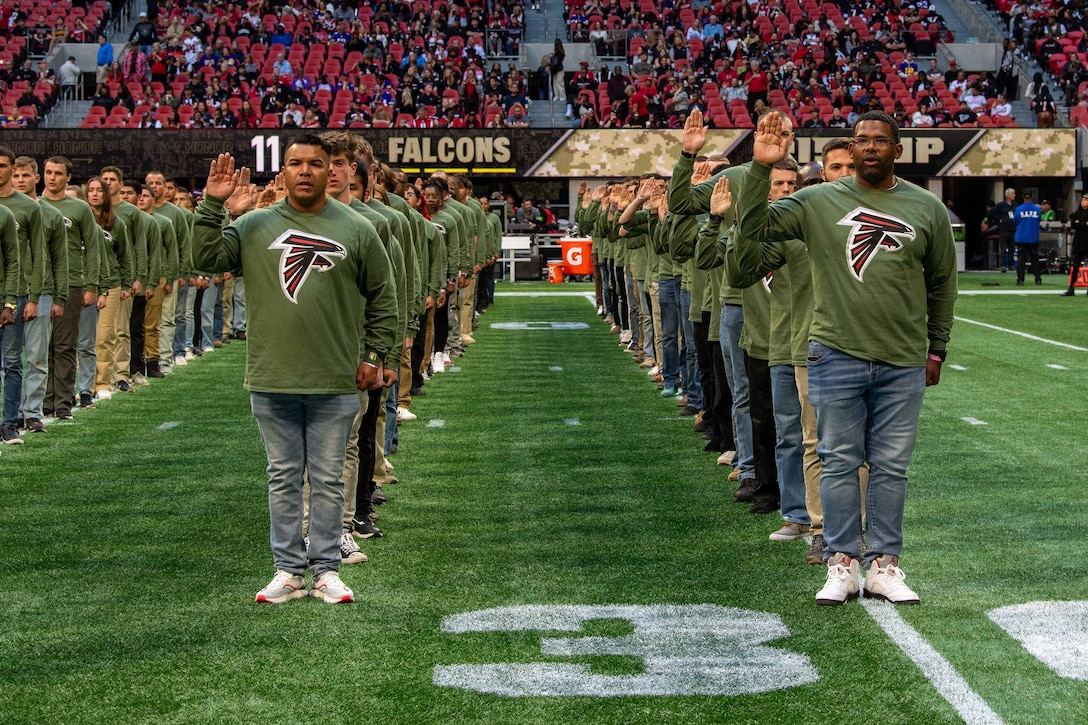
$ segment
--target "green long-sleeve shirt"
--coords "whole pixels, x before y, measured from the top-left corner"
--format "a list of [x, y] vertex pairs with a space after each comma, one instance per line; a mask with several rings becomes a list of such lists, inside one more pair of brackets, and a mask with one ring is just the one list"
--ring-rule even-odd
[[452, 215], [458, 222], [459, 241], [458, 256], [458, 272], [472, 273], [475, 245], [476, 226], [473, 222], [471, 213], [467, 206], [459, 201], [451, 194], [446, 199], [443, 205], [443, 210]]
[[173, 285], [179, 277], [183, 277], [181, 270], [180, 251], [174, 225], [170, 218], [156, 212], [150, 215], [151, 220], [158, 226], [159, 246], [161, 250], [160, 262], [162, 274], [166, 279], [167, 283]]
[[360, 360], [377, 362], [389, 360], [391, 351], [400, 349], [396, 339], [397, 303], [389, 258], [373, 229], [359, 222], [360, 215], [345, 205], [329, 201], [316, 213], [298, 212], [286, 200], [248, 213], [226, 227], [222, 227], [223, 201], [206, 194], [196, 212], [193, 239], [193, 263], [200, 269], [211, 271], [243, 270], [246, 282], [247, 322], [247, 355], [245, 387], [254, 392], [309, 394], [347, 394], [356, 392], [355, 377]]
[[45, 259], [48, 266], [46, 273], [46, 282], [43, 288], [43, 292], [53, 295], [53, 303], [63, 307], [66, 303], [69, 289], [67, 236], [63, 217], [59, 211], [51, 205], [38, 203], [42, 213], [46, 252]]
[[466, 207], [470, 212], [475, 223], [476, 245], [474, 252], [474, 264], [481, 267], [487, 258], [487, 236], [488, 230], [485, 215], [482, 204], [476, 199], [469, 196], [464, 203]]
[[9, 287], [8, 291], [15, 296], [28, 296], [29, 301], [37, 303], [41, 294], [50, 292], [47, 288], [52, 281], [48, 279], [49, 263], [45, 242], [44, 225], [40, 205], [27, 195], [13, 189], [11, 194], [0, 198], [0, 206], [4, 206], [15, 216], [18, 245], [17, 261], [20, 269], [19, 282], [16, 287]]
[[[150, 281], [150, 272], [148, 258], [148, 247], [146, 227], [147, 221], [136, 206], [123, 200], [113, 204], [112, 209], [117, 216], [124, 220], [127, 227], [133, 255], [133, 279], [146, 284]], [[152, 287], [156, 285], [158, 281], [157, 277], [150, 283]]]
[[404, 246], [394, 228], [395, 223], [399, 228], [402, 217], [376, 199], [372, 199], [366, 204], [354, 198], [350, 206], [372, 225], [390, 261], [397, 305], [396, 339], [402, 342], [407, 333], [408, 317], [408, 304], [404, 250]]
[[447, 254], [444, 236], [437, 225], [426, 219], [426, 224], [424, 228], [426, 236], [428, 273], [427, 278], [427, 296], [437, 298], [441, 290], [446, 286], [447, 274]]
[[444, 287], [447, 280], [456, 280], [461, 269], [460, 256], [462, 245], [460, 226], [457, 216], [444, 204], [439, 210], [431, 212], [431, 221], [440, 227], [446, 248], [446, 280], [442, 281]]
[[426, 254], [426, 243], [423, 225], [426, 220], [401, 197], [395, 194], [388, 193], [389, 206], [404, 218], [407, 227], [406, 238], [401, 240], [404, 244], [406, 279], [408, 294], [409, 315], [408, 326], [409, 336], [414, 337], [419, 330], [419, 317], [424, 308], [427, 269], [425, 260]]
[[191, 232], [193, 221], [193, 214], [187, 210], [167, 202], [154, 209], [155, 213], [166, 217], [173, 223], [178, 252], [178, 276], [186, 278], [211, 271], [198, 269], [193, 263], [191, 248]]
[[42, 202], [50, 205], [63, 215], [67, 238], [68, 281], [69, 287], [80, 287], [97, 295], [100, 275], [101, 253], [98, 234], [92, 210], [86, 202], [65, 196], [63, 199], [55, 200], [43, 197]]
[[0, 297], [6, 303], [16, 304], [21, 281], [20, 253], [15, 215], [4, 206], [0, 206], [0, 269], [3, 273], [0, 277]]
[[925, 366], [927, 347], [944, 351], [949, 338], [957, 287], [955, 248], [946, 208], [933, 194], [900, 178], [892, 189], [876, 190], [861, 186], [854, 177], [808, 187], [768, 205], [766, 198], [770, 188], [770, 167], [753, 162], [747, 171], [737, 201], [739, 224], [736, 245], [739, 269], [752, 273], [762, 266], [761, 243], [800, 239], [808, 245], [812, 272], [814, 307], [810, 332], [811, 338], [854, 357], [905, 367]]
[[121, 217], [116, 216], [112, 230], [100, 228], [103, 239], [102, 270], [109, 270], [101, 276], [100, 288], [103, 284], [105, 289], [128, 288], [132, 286], [134, 270], [133, 253], [129, 230], [125, 222]]

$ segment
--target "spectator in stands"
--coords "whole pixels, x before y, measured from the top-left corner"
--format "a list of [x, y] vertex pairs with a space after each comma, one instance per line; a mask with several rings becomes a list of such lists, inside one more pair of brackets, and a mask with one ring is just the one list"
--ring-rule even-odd
[[1053, 128], [1055, 123], [1055, 118], [1057, 110], [1048, 86], [1043, 83], [1039, 88], [1037, 93], [1032, 99], [1030, 103], [1030, 108], [1035, 114], [1037, 127], [1042, 128]]
[[532, 225], [535, 229], [541, 226], [544, 222], [544, 218], [540, 210], [533, 205], [532, 199], [526, 198], [518, 208], [515, 214], [515, 223], [525, 225]]
[[565, 54], [565, 49], [561, 40], [557, 37], [554, 42], [553, 50], [550, 57], [548, 69], [549, 73], [549, 80], [553, 99], [566, 98], [566, 93], [564, 68]]
[[703, 39], [707, 41], [711, 40], [715, 38], [724, 39], [724, 29], [719, 20], [717, 15], [711, 14], [708, 21], [703, 27], [702, 34]]
[[66, 62], [60, 66], [58, 74], [58, 78], [62, 94], [64, 98], [71, 99], [76, 97], [81, 78], [82, 72], [77, 64], [74, 56], [69, 56]]
[[990, 110], [990, 116], [1012, 116], [1012, 106], [1009, 102], [1004, 94], [998, 94], [997, 101]]
[[280, 77], [293, 75], [294, 71], [290, 62], [288, 61], [284, 52], [277, 53], [276, 59], [272, 66], [272, 69], [275, 75]]
[[269, 44], [281, 44], [286, 48], [290, 48], [294, 40], [292, 34], [286, 31], [285, 27], [281, 22], [275, 26], [274, 32], [269, 36]]
[[145, 56], [150, 56], [153, 44], [157, 37], [156, 29], [153, 23], [149, 21], [146, 12], [141, 12], [137, 22], [129, 38], [129, 43], [134, 43]]
[[653, 66], [646, 50], [641, 50], [638, 55], [637, 59], [631, 64], [631, 74], [636, 77], [643, 75], [648, 74], [653, 72]]
[[842, 116], [841, 108], [835, 106], [832, 111], [832, 116], [827, 122], [827, 127], [830, 128], [842, 129], [851, 127], [850, 122]]
[[810, 111], [807, 119], [802, 124], [802, 128], [826, 128], [827, 125], [820, 117], [819, 109], [814, 107]]
[[970, 108], [966, 100], [959, 101], [959, 108], [952, 118], [953, 125], [958, 128], [965, 127], [975, 127], [977, 124], [977, 115]]
[[972, 112], [976, 115], [984, 109], [986, 105], [986, 100], [977, 86], [971, 86], [960, 100], [966, 103]]
[[107, 114], [111, 111], [115, 104], [114, 99], [110, 91], [108, 84], [104, 83], [99, 83], [94, 94], [91, 99], [91, 103], [92, 107], [101, 107], [105, 109]]
[[98, 34], [97, 41], [99, 46], [96, 57], [96, 83], [106, 83], [110, 66], [114, 63], [113, 45], [107, 41], [107, 37], [103, 34]]

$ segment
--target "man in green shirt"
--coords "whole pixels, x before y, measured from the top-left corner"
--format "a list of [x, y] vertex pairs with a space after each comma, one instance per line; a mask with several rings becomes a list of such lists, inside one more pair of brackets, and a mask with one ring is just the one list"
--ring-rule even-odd
[[64, 156], [53, 156], [46, 160], [44, 167], [45, 188], [43, 194], [43, 202], [52, 206], [63, 216], [67, 236], [68, 276], [69, 290], [63, 314], [55, 319], [51, 340], [49, 373], [44, 408], [45, 415], [53, 414], [58, 419], [70, 419], [76, 384], [77, 368], [77, 345], [82, 310], [97, 303], [100, 272], [99, 234], [91, 209], [84, 201], [67, 196], [66, 188], [71, 178], [71, 162]]
[[[196, 213], [193, 238], [193, 265], [208, 272], [241, 270], [247, 278], [247, 359], [245, 379], [268, 459], [270, 536], [277, 575], [256, 595], [257, 602], [282, 603], [305, 595], [305, 572], [308, 567], [314, 576], [310, 594], [329, 603], [352, 602], [354, 593], [338, 577], [344, 496], [342, 480], [347, 442], [359, 405], [358, 391], [381, 387], [381, 368], [396, 347], [397, 303], [388, 256], [355, 211], [326, 197], [330, 160], [328, 149], [318, 136], [301, 134], [286, 145], [282, 175], [288, 196], [268, 207], [244, 214], [234, 223], [224, 226], [224, 202], [249, 173], [236, 169], [231, 155], [221, 153], [211, 165], [203, 199]], [[303, 477], [310, 485], [310, 516], [308, 546], [303, 541]]]
[[[918, 604], [919, 596], [907, 586], [898, 563], [902, 545], [907, 469], [914, 447], [925, 386], [938, 384], [952, 321], [956, 290], [956, 259], [950, 222], [945, 206], [931, 193], [895, 176], [894, 165], [903, 152], [896, 121], [881, 111], [862, 113], [854, 127], [852, 150], [857, 176], [804, 189], [771, 205], [766, 202], [771, 166], [787, 156], [791, 140], [778, 134], [784, 122], [777, 113], [766, 114], [758, 123], [753, 156], [737, 198], [736, 261], [743, 272], [755, 273], [761, 266], [761, 244], [801, 239], [808, 245], [815, 300], [808, 355], [809, 393], [816, 411], [822, 468], [821, 488], [828, 569], [826, 583], [816, 597], [817, 605], [840, 605], [859, 595], [859, 559], [865, 558], [865, 595], [899, 604]], [[867, 459], [870, 468], [864, 533], [858, 468]], [[862, 552], [863, 532], [869, 548]]]

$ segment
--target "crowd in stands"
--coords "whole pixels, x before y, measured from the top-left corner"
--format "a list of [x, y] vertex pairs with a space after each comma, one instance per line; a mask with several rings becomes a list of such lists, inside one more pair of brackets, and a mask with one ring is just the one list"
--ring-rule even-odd
[[203, 2], [165, 4], [154, 19], [140, 18], [121, 57], [106, 69], [83, 127], [218, 128], [332, 128], [353, 127], [472, 128], [528, 125], [528, 80], [513, 62], [505, 68], [491, 58], [519, 53], [524, 8], [512, 0], [491, 0], [486, 4], [455, 1], [329, 3], [302, 0], [286, 5], [268, 0], [244, 5]]
[[841, 4], [811, 0], [761, 0], [756, 4], [697, 1], [688, 3], [573, 0], [567, 4], [569, 39], [594, 42], [600, 56], [624, 55], [629, 67], [603, 65], [596, 73], [584, 66], [570, 76], [567, 86], [568, 116], [577, 126], [682, 128], [692, 107], [706, 111], [708, 127], [749, 129], [762, 111], [771, 107], [788, 114], [797, 127], [847, 127], [861, 111], [880, 108], [895, 116], [901, 127], [1014, 126], [1009, 99], [1016, 98], [1015, 80], [1006, 73], [967, 73], [916, 59], [933, 54], [938, 42], [954, 41], [942, 17], [926, 2], [868, 2]]
[[91, 42], [104, 28], [113, 11], [109, 2], [102, 0], [92, 2], [65, 0], [55, 2], [40, 0], [17, 0], [0, 4], [0, 129], [36, 128], [44, 115], [56, 102], [59, 91], [57, 74], [38, 60], [61, 44]]

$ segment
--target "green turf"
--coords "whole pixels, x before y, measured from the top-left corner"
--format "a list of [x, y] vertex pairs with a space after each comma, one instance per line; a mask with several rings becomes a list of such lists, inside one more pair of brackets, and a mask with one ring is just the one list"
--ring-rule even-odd
[[[504, 297], [480, 319], [477, 343], [412, 404], [419, 421], [404, 424], [389, 503], [380, 509], [385, 538], [363, 544], [371, 562], [343, 569], [358, 603], [336, 608], [308, 599], [277, 607], [254, 605], [252, 596], [271, 576], [263, 452], [241, 383], [244, 345], [236, 342], [131, 395], [121, 395], [2, 452], [0, 555], [0, 722], [276, 722], [374, 720], [396, 723], [509, 723], [958, 722], [959, 716], [859, 604], [820, 609], [811, 602], [823, 572], [802, 562], [805, 542], [768, 542], [776, 517], [754, 516], [730, 498], [733, 487], [676, 408], [620, 350], [583, 296]], [[1088, 706], [1085, 683], [1059, 678], [987, 618], [988, 609], [1027, 601], [1083, 599], [1088, 573], [1080, 555], [1088, 504], [1083, 467], [1083, 401], [1088, 390], [1088, 354], [961, 322], [956, 324], [942, 383], [927, 394], [908, 498], [903, 566], [925, 603], [899, 612], [1007, 722], [1081, 722]], [[587, 663], [595, 674], [630, 678], [643, 672], [642, 659], [626, 655], [542, 655], [541, 638], [624, 637], [631, 623], [613, 618], [588, 623], [584, 632], [442, 632], [444, 616], [515, 605], [662, 605], [731, 607], [778, 615], [790, 634], [769, 644], [808, 658], [819, 681], [760, 694], [647, 697], [505, 697], [434, 685], [435, 666], [535, 661]], [[1046, 277], [1052, 295], [962, 296], [956, 312], [961, 317], [1088, 348], [1088, 299], [1062, 299]], [[492, 323], [572, 320], [590, 325], [583, 330], [499, 330]], [[500, 292], [593, 292], [590, 284], [517, 283]], [[963, 289], [981, 289], [987, 275], [961, 275]]]

